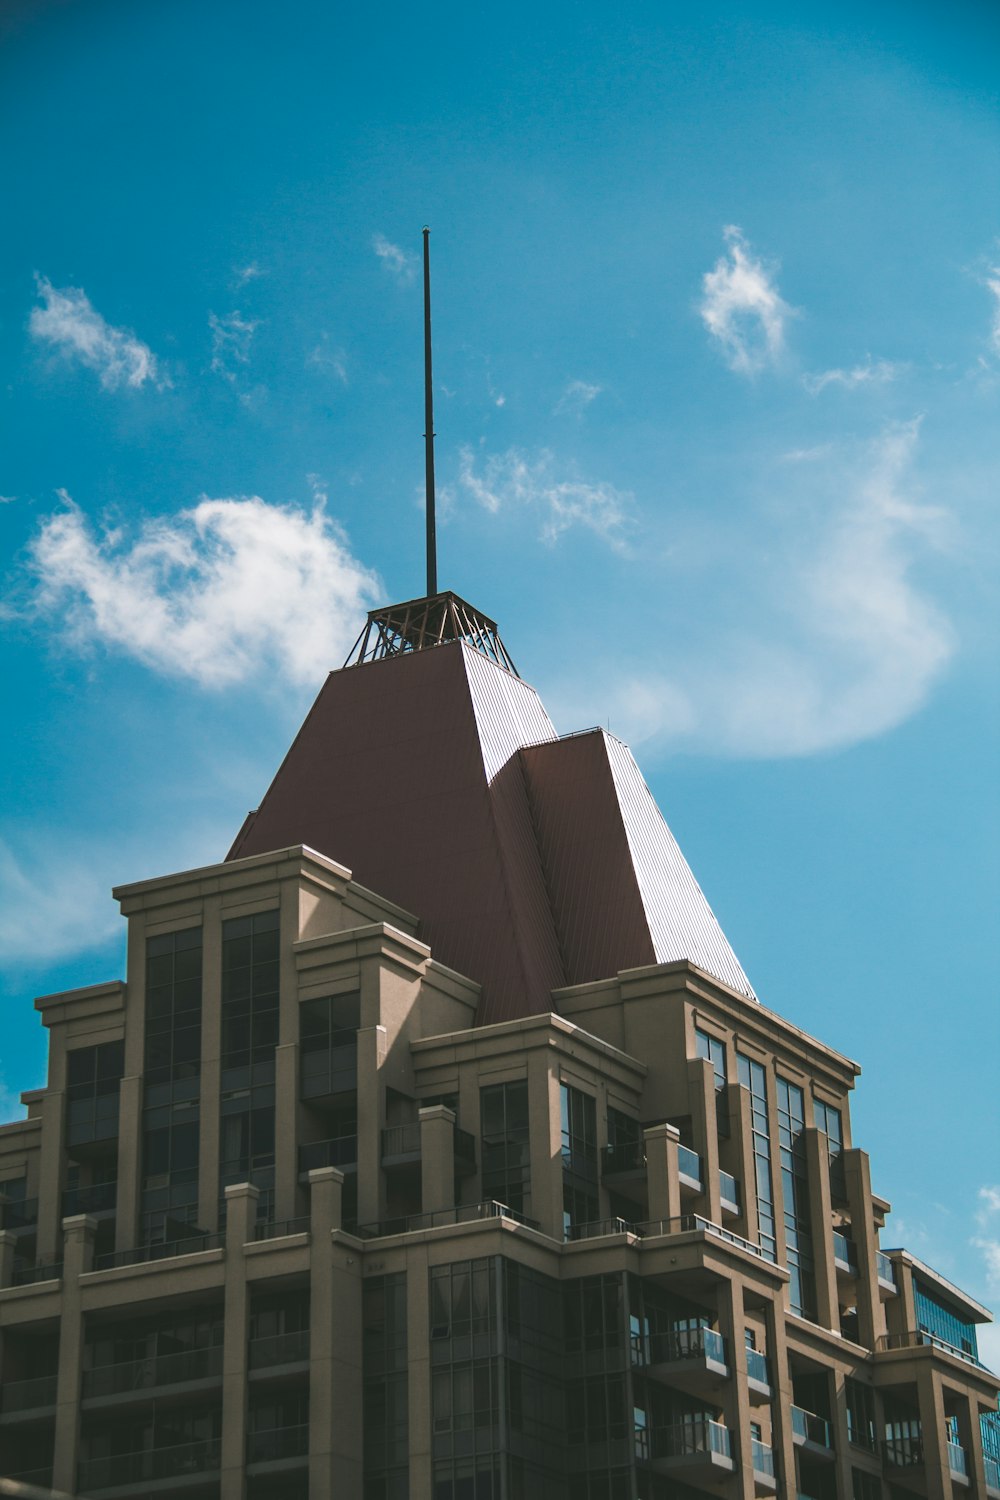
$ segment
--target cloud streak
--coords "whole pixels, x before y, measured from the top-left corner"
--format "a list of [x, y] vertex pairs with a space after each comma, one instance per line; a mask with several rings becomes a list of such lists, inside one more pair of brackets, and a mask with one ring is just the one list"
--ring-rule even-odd
[[111, 392], [122, 388], [138, 389], [149, 383], [161, 390], [171, 382], [162, 373], [151, 349], [130, 330], [110, 325], [96, 310], [83, 290], [75, 287], [56, 289], [46, 277], [38, 276], [36, 280], [41, 305], [32, 308], [28, 326], [32, 337], [51, 346], [68, 360], [82, 365], [97, 375], [102, 388]]
[[601, 393], [603, 388], [599, 385], [576, 379], [569, 382], [553, 409], [554, 414], [580, 416]]
[[1000, 356], [1000, 266], [990, 267], [985, 279], [985, 284], [993, 298], [993, 303], [990, 327], [990, 342], [994, 353]]
[[870, 355], [864, 364], [850, 369], [831, 369], [823, 372], [803, 376], [803, 384], [809, 394], [816, 395], [831, 386], [838, 386], [850, 390], [866, 385], [880, 385], [892, 382], [905, 367], [899, 364], [884, 360], [872, 362]]
[[251, 346], [254, 334], [259, 325], [257, 321], [243, 319], [238, 310], [221, 317], [209, 311], [208, 319], [212, 342], [211, 371], [221, 375], [231, 383], [235, 383], [239, 367], [246, 367], [250, 361]]
[[57, 622], [67, 644], [82, 651], [99, 647], [135, 659], [152, 670], [214, 689], [275, 673], [295, 683], [313, 683], [345, 658], [365, 611], [376, 602], [381, 584], [351, 553], [344, 532], [327, 514], [321, 495], [310, 511], [267, 503], [259, 497], [203, 499], [193, 508], [146, 522], [133, 540], [113, 529], [98, 535], [82, 512], [66, 497], [65, 509], [45, 519], [29, 550], [34, 577], [32, 608], [36, 617]]
[[753, 375], [778, 362], [783, 352], [785, 324], [795, 311], [782, 300], [768, 268], [753, 253], [738, 226], [728, 226], [723, 230], [728, 250], [703, 277], [700, 315], [710, 335], [717, 341], [730, 368], [740, 374]]
[[407, 283], [412, 281], [416, 273], [418, 262], [417, 256], [392, 243], [381, 233], [375, 233], [372, 238], [372, 248], [385, 270], [400, 282]]
[[460, 450], [459, 489], [493, 515], [519, 507], [542, 515], [541, 540], [551, 545], [575, 525], [589, 529], [617, 550], [623, 550], [631, 516], [632, 496], [605, 482], [593, 482], [557, 475], [554, 456], [546, 449], [531, 455], [515, 448], [485, 457], [479, 465], [471, 448]]

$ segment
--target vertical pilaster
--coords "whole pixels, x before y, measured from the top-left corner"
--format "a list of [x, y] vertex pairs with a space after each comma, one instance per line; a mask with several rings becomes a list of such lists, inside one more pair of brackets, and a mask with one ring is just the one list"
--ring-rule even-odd
[[790, 1496], [796, 1494], [796, 1472], [793, 1434], [791, 1422], [792, 1388], [788, 1357], [783, 1289], [777, 1289], [766, 1305], [765, 1320], [768, 1358], [771, 1388], [772, 1438], [779, 1496]]
[[965, 1450], [969, 1477], [972, 1482], [972, 1493], [977, 1497], [986, 1495], [986, 1476], [982, 1440], [982, 1433], [978, 1402], [975, 1396], [965, 1394], [958, 1412], [959, 1441]]
[[706, 1058], [690, 1058], [687, 1064], [692, 1127], [696, 1150], [701, 1158], [704, 1211], [710, 1222], [721, 1224], [721, 1202], [719, 1172], [718, 1131], [716, 1105], [715, 1077], [712, 1065]]
[[13, 1273], [16, 1243], [16, 1237], [12, 1231], [6, 1230], [0, 1230], [0, 1290], [4, 1290], [13, 1284]]
[[885, 1315], [878, 1289], [877, 1270], [877, 1244], [873, 1217], [869, 1158], [866, 1152], [852, 1148], [844, 1153], [845, 1175], [853, 1238], [857, 1247], [858, 1269], [857, 1301], [860, 1341], [866, 1348], [875, 1348], [877, 1339], [885, 1332]]
[[424, 1214], [452, 1208], [455, 1198], [454, 1184], [455, 1168], [454, 1146], [456, 1117], [454, 1112], [444, 1106], [439, 1105], [419, 1109], [421, 1156], [421, 1206]]
[[222, 910], [220, 897], [206, 898], [203, 915], [202, 940], [202, 1003], [199, 1134], [198, 1224], [205, 1228], [214, 1230], [218, 1223], [220, 1187], [221, 1065], [222, 1035]]
[[836, 1367], [830, 1370], [828, 1377], [833, 1386], [833, 1401], [831, 1409], [831, 1434], [836, 1456], [835, 1462], [837, 1481], [837, 1493], [850, 1496], [852, 1492], [851, 1459], [847, 1419], [845, 1377], [842, 1371]]
[[408, 1392], [409, 1457], [410, 1464], [409, 1489], [410, 1500], [432, 1500], [432, 1462], [431, 1445], [432, 1407], [429, 1326], [429, 1270], [426, 1249], [422, 1247], [408, 1256], [406, 1284], [407, 1308]]
[[650, 1220], [678, 1220], [681, 1215], [681, 1205], [678, 1157], [679, 1131], [668, 1123], [646, 1128], [643, 1133], [645, 1146], [648, 1211]]
[[53, 1456], [52, 1486], [54, 1490], [70, 1493], [75, 1492], [80, 1443], [80, 1417], [84, 1332], [80, 1276], [92, 1269], [96, 1221], [88, 1215], [76, 1215], [62, 1220], [64, 1252]]
[[812, 1238], [816, 1281], [817, 1321], [824, 1327], [840, 1333], [839, 1300], [834, 1256], [827, 1134], [809, 1126], [804, 1132], [809, 1204], [809, 1219]]
[[563, 1237], [563, 1209], [560, 1086], [557, 1061], [548, 1048], [531, 1050], [528, 1059], [528, 1093], [531, 1185], [530, 1216], [539, 1222], [542, 1232], [560, 1241]]
[[245, 1246], [252, 1236], [256, 1220], [259, 1189], [248, 1183], [229, 1185], [225, 1190], [226, 1221], [221, 1465], [220, 1500], [244, 1500], [247, 1420], [247, 1392], [249, 1293], [246, 1272]]
[[949, 1470], [946, 1443], [945, 1412], [941, 1380], [928, 1361], [922, 1361], [917, 1376], [917, 1389], [920, 1413], [924, 1467], [928, 1500], [951, 1500], [953, 1489]]
[[141, 1076], [133, 1075], [121, 1079], [119, 1098], [118, 1174], [115, 1231], [116, 1250], [132, 1249], [137, 1242], [139, 1211], [142, 1144], [142, 1111], [143, 1081]]
[[780, 1149], [780, 1132], [776, 1082], [773, 1066], [765, 1065], [765, 1083], [768, 1115], [769, 1149], [774, 1207], [774, 1229], [776, 1244], [776, 1260], [779, 1265], [788, 1266], [787, 1243], [784, 1218], [785, 1211]]
[[377, 1222], [384, 1218], [384, 1186], [381, 1165], [381, 1134], [385, 1121], [385, 1093], [381, 1073], [387, 1052], [387, 1035], [385, 1026], [375, 1025], [358, 1030], [357, 1046], [358, 1223], [363, 1224]]
[[730, 1119], [735, 1138], [735, 1148], [739, 1162], [738, 1173], [740, 1180], [741, 1212], [738, 1231], [752, 1244], [759, 1244], [759, 1219], [757, 1205], [756, 1172], [753, 1144], [752, 1105], [750, 1090], [737, 1083], [727, 1085]]
[[329, 1166], [309, 1172], [311, 1219], [309, 1467], [310, 1496], [360, 1495], [362, 1483], [363, 1372], [362, 1257], [347, 1241], [341, 1240], [343, 1173]]
[[275, 1053], [275, 1141], [282, 1144], [276, 1152], [275, 1217], [278, 1221], [296, 1218], [298, 1179], [298, 1145], [296, 1133], [298, 1109], [298, 1041], [289, 1041], [277, 1046]]
[[38, 1221], [36, 1238], [37, 1258], [40, 1263], [58, 1258], [62, 1195], [65, 1179], [65, 1128], [66, 1096], [63, 1090], [47, 1089], [43, 1095], [39, 1171]]
[[738, 1481], [736, 1493], [744, 1500], [754, 1500], [755, 1490], [750, 1425], [752, 1419], [744, 1351], [745, 1340], [744, 1289], [742, 1279], [735, 1275], [718, 1284], [718, 1314], [720, 1330], [726, 1343], [726, 1361], [732, 1375], [727, 1388], [727, 1412]]

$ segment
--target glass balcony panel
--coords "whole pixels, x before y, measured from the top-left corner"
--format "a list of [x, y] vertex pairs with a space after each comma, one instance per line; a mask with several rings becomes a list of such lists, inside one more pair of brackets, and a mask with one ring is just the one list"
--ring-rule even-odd
[[83, 1371], [83, 1394], [84, 1398], [109, 1395], [219, 1376], [222, 1372], [222, 1345], [215, 1345], [206, 1348], [183, 1350], [172, 1354], [100, 1366]]
[[893, 1263], [889, 1257], [879, 1250], [876, 1254], [877, 1276], [879, 1281], [896, 1286], [895, 1272]]
[[825, 1448], [831, 1448], [829, 1424], [826, 1420], [795, 1405], [791, 1407], [793, 1435], [803, 1441], [807, 1441]]
[[739, 1185], [737, 1180], [732, 1174], [720, 1170], [720, 1193], [722, 1205], [738, 1213], [740, 1208]]
[[950, 1473], [968, 1478], [968, 1466], [966, 1454], [964, 1448], [957, 1443], [949, 1440], [947, 1444], [947, 1451]]
[[653, 1429], [653, 1457], [670, 1458], [709, 1452], [716, 1453], [727, 1458], [731, 1458], [731, 1446], [729, 1430], [722, 1424], [706, 1416], [689, 1419], [666, 1427]]
[[858, 1264], [856, 1247], [853, 1241], [840, 1231], [833, 1231], [834, 1260], [839, 1266], [848, 1270], [853, 1274], [857, 1273]]
[[701, 1158], [696, 1152], [685, 1146], [678, 1146], [678, 1162], [680, 1175], [696, 1182], [700, 1187], [702, 1180]]
[[752, 1439], [751, 1443], [752, 1457], [752, 1466], [755, 1473], [773, 1477], [775, 1473], [774, 1455], [771, 1447], [758, 1439]]
[[352, 1133], [322, 1141], [303, 1144], [299, 1148], [299, 1172], [303, 1173], [315, 1169], [329, 1166], [340, 1167], [357, 1164], [357, 1134]]
[[220, 1465], [220, 1444], [217, 1439], [193, 1442], [100, 1458], [84, 1459], [79, 1466], [79, 1487], [84, 1490], [140, 1483], [195, 1474], [218, 1472]]
[[984, 1458], [985, 1475], [987, 1488], [993, 1490], [1000, 1491], [1000, 1461], [988, 1456]]
[[247, 1463], [264, 1462], [307, 1455], [309, 1447], [309, 1434], [308, 1423], [296, 1426], [261, 1430], [247, 1434]]
[[602, 1149], [601, 1160], [603, 1174], [607, 1175], [644, 1170], [646, 1163], [645, 1145], [642, 1140], [613, 1144], [609, 1143]]
[[747, 1348], [746, 1353], [747, 1370], [749, 1378], [754, 1380], [761, 1384], [770, 1385], [768, 1361], [765, 1355], [756, 1350]]
[[53, 1374], [24, 1380], [5, 1382], [2, 1386], [2, 1402], [0, 1408], [5, 1414], [53, 1405], [55, 1403], [57, 1376]]
[[0, 1202], [0, 1229], [15, 1231], [36, 1226], [38, 1217], [38, 1198], [25, 1199]]
[[111, 1182], [65, 1189], [62, 1196], [62, 1216], [103, 1212], [116, 1209], [117, 1183]]
[[310, 1220], [307, 1216], [281, 1221], [259, 1222], [255, 1224], [253, 1234], [255, 1240], [260, 1241], [290, 1236], [302, 1233], [308, 1233], [310, 1228]]
[[271, 1336], [254, 1339], [249, 1342], [249, 1368], [254, 1369], [267, 1368], [273, 1366], [305, 1361], [309, 1359], [309, 1329], [302, 1329]]

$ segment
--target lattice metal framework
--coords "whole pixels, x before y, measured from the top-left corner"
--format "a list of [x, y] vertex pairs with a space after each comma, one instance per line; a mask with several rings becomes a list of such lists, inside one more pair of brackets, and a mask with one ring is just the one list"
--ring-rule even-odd
[[361, 665], [388, 657], [425, 649], [461, 639], [502, 668], [519, 677], [516, 667], [499, 636], [496, 623], [453, 593], [449, 591], [368, 612], [366, 624], [345, 663], [345, 667]]

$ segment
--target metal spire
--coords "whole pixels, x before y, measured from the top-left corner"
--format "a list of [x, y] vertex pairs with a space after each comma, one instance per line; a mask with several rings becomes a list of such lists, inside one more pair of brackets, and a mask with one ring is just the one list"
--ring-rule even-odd
[[424, 341], [425, 389], [425, 479], [426, 509], [427, 597], [437, 594], [437, 573], [434, 459], [434, 437], [432, 380], [429, 227], [423, 227]]

